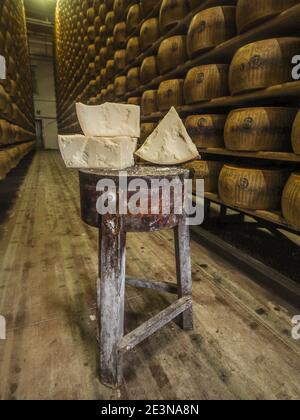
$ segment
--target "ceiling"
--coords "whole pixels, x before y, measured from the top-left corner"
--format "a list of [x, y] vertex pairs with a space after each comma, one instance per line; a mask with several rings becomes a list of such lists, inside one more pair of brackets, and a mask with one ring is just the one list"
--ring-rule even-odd
[[54, 18], [55, 10], [56, 0], [24, 0], [25, 7], [27, 16], [27, 18], [31, 18], [41, 20], [47, 21], [54, 22]]
[[24, 0], [27, 23], [30, 55], [34, 58], [52, 59], [53, 53], [54, 31], [55, 12], [56, 0]]

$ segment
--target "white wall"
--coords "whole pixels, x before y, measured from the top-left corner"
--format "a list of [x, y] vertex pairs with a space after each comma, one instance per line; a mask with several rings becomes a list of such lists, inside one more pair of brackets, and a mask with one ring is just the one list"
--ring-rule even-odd
[[35, 115], [36, 119], [42, 119], [43, 125], [43, 130], [44, 144], [46, 149], [58, 149], [58, 144], [57, 139], [58, 133], [56, 115], [56, 104], [55, 89], [54, 74], [53, 59], [46, 56], [32, 56], [31, 61], [31, 65], [33, 69], [33, 76], [36, 86], [36, 92], [34, 93], [35, 111]]

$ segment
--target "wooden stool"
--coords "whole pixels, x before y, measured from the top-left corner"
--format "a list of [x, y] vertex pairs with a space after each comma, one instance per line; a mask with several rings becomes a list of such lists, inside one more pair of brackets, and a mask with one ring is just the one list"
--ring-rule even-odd
[[[183, 329], [189, 330], [193, 329], [192, 301], [192, 289], [189, 227], [186, 222], [186, 214], [183, 208], [182, 214], [175, 214], [175, 206], [176, 192], [171, 193], [171, 209], [170, 214], [163, 214], [162, 204], [163, 187], [153, 188], [152, 180], [160, 181], [165, 180], [182, 184], [189, 175], [189, 171], [176, 168], [168, 168], [144, 167], [133, 167], [127, 171], [126, 187], [134, 179], [144, 180], [148, 187], [143, 192], [145, 197], [149, 198], [148, 213], [142, 211], [138, 214], [108, 214], [104, 216], [100, 216], [96, 208], [97, 201], [103, 192], [97, 192], [98, 182], [107, 179], [116, 183], [116, 201], [119, 202], [124, 184], [120, 182], [122, 174], [117, 171], [80, 171], [81, 207], [83, 221], [100, 230], [99, 279], [97, 286], [100, 330], [100, 371], [102, 384], [112, 387], [118, 386], [122, 379], [122, 358], [125, 353], [180, 315], [181, 324]], [[170, 228], [174, 229], [176, 254], [177, 284], [143, 280], [125, 277], [125, 258], [126, 232], [151, 232]], [[125, 283], [135, 287], [150, 288], [179, 295], [178, 300], [166, 309], [124, 337], [124, 317]], [[155, 193], [159, 193], [159, 211], [151, 214], [151, 198]], [[135, 192], [129, 191], [126, 198], [130, 199]]]

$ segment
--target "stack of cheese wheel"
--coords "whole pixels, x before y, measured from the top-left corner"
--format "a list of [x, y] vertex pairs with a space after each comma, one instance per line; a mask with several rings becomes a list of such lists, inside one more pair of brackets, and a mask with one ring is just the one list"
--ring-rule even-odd
[[236, 14], [236, 8], [232, 6], [219, 6], [201, 11], [194, 16], [189, 28], [187, 40], [187, 48], [189, 57], [192, 58], [207, 50], [216, 46], [235, 36], [236, 34], [236, 26], [235, 22]]
[[206, 149], [207, 148], [217, 148], [224, 147], [224, 128], [227, 116], [225, 115], [193, 115], [188, 117], [185, 121], [185, 125], [189, 134], [194, 142], [198, 148]]
[[274, 210], [279, 208], [281, 198], [283, 189], [286, 179], [286, 175], [284, 171], [278, 169], [264, 168], [243, 167], [237, 165], [225, 164], [220, 174], [219, 183], [219, 194], [222, 201], [227, 205], [243, 209], [256, 210]]
[[186, 104], [191, 104], [203, 101], [211, 100], [211, 99], [228, 95], [228, 65], [224, 64], [213, 64], [209, 65], [205, 65], [193, 68], [187, 74], [184, 85], [184, 96]]
[[159, 22], [161, 31], [163, 34], [169, 31], [177, 25], [181, 20], [185, 18], [189, 11], [188, 0], [163, 0], [160, 10]]
[[224, 136], [226, 149], [236, 151], [250, 151], [257, 152], [261, 151], [284, 152], [291, 151], [291, 142], [290, 142], [292, 127], [295, 117], [297, 111], [293, 108], [273, 107], [261, 107], [259, 108], [253, 108], [239, 109], [235, 110], [230, 113], [226, 122]]
[[223, 164], [221, 162], [213, 161], [197, 160], [184, 165], [188, 169], [190, 170], [194, 181], [194, 191], [196, 187], [196, 179], [204, 180], [204, 191], [213, 193], [218, 191], [218, 184], [220, 172], [222, 168]]
[[162, 41], [159, 48], [157, 58], [157, 62], [159, 71], [161, 75], [166, 73], [169, 71], [174, 69], [185, 62], [187, 58], [186, 47], [186, 36], [178, 35], [179, 36], [174, 36], [166, 39]]
[[292, 132], [292, 145], [294, 153], [299, 154], [300, 156], [300, 111], [299, 111], [294, 122]]
[[237, 4], [237, 27], [239, 33], [244, 32], [261, 23], [277, 15], [295, 5], [300, 1], [296, 0], [239, 0]]
[[288, 180], [283, 192], [282, 199], [282, 212], [284, 217], [289, 224], [295, 228], [300, 229], [300, 216], [299, 218], [300, 212], [300, 173], [293, 173]]
[[147, 115], [154, 113], [158, 111], [158, 94], [157, 90], [148, 90], [143, 93], [141, 103], [142, 115], [146, 116]]
[[168, 111], [172, 106], [177, 107], [183, 105], [184, 101], [183, 94], [183, 90], [184, 80], [180, 79], [174, 79], [172, 80], [168, 80], [161, 83], [158, 90], [158, 107], [159, 111]]
[[229, 79], [230, 90], [233, 95], [259, 89], [263, 89], [272, 86], [293, 81], [291, 67], [292, 58], [300, 52], [300, 38], [278, 38], [260, 41], [247, 45], [239, 49], [235, 55], [230, 66]]

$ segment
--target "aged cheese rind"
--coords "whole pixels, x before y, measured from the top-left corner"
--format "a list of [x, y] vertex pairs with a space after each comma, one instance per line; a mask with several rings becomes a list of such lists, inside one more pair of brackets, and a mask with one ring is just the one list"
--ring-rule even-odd
[[120, 170], [135, 166], [134, 153], [137, 147], [137, 139], [128, 137], [101, 138], [97, 137], [90, 137], [79, 135], [72, 136], [59, 136], [59, 145], [62, 156], [65, 163], [68, 168], [83, 169], [113, 169]]
[[191, 139], [182, 121], [176, 111], [173, 106], [169, 112], [145, 142], [141, 148], [135, 154], [146, 161], [159, 165], [174, 165], [184, 163], [197, 158], [199, 155], [197, 148]]
[[136, 138], [140, 138], [140, 107], [135, 105], [107, 103], [97, 106], [88, 106], [77, 102], [76, 107], [77, 115], [83, 132], [85, 136], [104, 137], [118, 137], [122, 136]]

